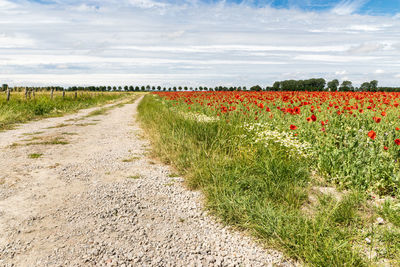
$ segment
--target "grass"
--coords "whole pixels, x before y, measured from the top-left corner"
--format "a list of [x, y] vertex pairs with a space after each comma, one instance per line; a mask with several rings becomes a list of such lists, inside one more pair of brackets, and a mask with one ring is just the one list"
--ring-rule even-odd
[[43, 131], [36, 131], [38, 132], [29, 133], [25, 133], [22, 135], [29, 136], [34, 135], [38, 135], [44, 133]]
[[98, 124], [96, 123], [91, 123], [87, 122], [89, 123], [85, 123], [73, 124], [76, 126], [84, 127]]
[[56, 126], [47, 127], [47, 129], [64, 128], [62, 127], [66, 127], [72, 125], [70, 124], [60, 123], [62, 124], [54, 125]]
[[79, 135], [77, 133], [71, 132], [63, 132], [60, 134], [65, 135], [71, 135], [69, 136], [74, 135]]
[[140, 179], [141, 177], [141, 175], [137, 175], [139, 174], [135, 175], [132, 175], [127, 178], [134, 179]]
[[41, 157], [43, 154], [39, 153], [31, 153], [33, 154], [29, 154], [28, 157], [32, 159], [36, 159]]
[[35, 99], [25, 100], [23, 93], [16, 92], [12, 92], [11, 96], [11, 100], [7, 102], [4, 93], [0, 94], [0, 130], [5, 130], [10, 129], [17, 123], [23, 123], [28, 121], [45, 117], [58, 116], [68, 113], [74, 112], [81, 109], [108, 103], [124, 97], [132, 98], [130, 93], [109, 92], [105, 93], [83, 92], [79, 94], [78, 98], [75, 98], [73, 94], [67, 94], [66, 98], [62, 98], [61, 93], [55, 93], [53, 101], [50, 98], [50, 94], [47, 92], [37, 92]]
[[10, 145], [11, 148], [19, 146], [23, 146], [40, 145], [66, 145], [70, 143], [63, 138], [61, 137], [34, 137], [29, 139], [23, 140], [27, 143], [14, 143]]
[[111, 110], [115, 108], [119, 108], [124, 106], [126, 104], [133, 103], [135, 100], [141, 96], [139, 94], [135, 94], [127, 100], [123, 102], [107, 107], [105, 107], [95, 110], [91, 112], [87, 115], [84, 117], [91, 117], [95, 116], [104, 115], [108, 113]]
[[[315, 201], [310, 201], [314, 188], [321, 185], [321, 181], [314, 181], [311, 169], [312, 164], [305, 158], [292, 158], [285, 148], [274, 142], [268, 143], [267, 147], [261, 144], [253, 143], [242, 137], [244, 133], [239, 120], [232, 119], [232, 123], [217, 121], [202, 123], [180, 116], [170, 109], [154, 96], [146, 96], [139, 106], [139, 118], [158, 156], [166, 162], [172, 162], [177, 171], [183, 175], [191, 188], [202, 190], [206, 198], [206, 207], [226, 223], [247, 232], [263, 242], [265, 246], [280, 249], [288, 256], [310, 266], [365, 266], [389, 262], [394, 265], [400, 257], [400, 246], [396, 239], [398, 235], [398, 228], [374, 224], [377, 217], [385, 213], [385, 217], [394, 227], [399, 217], [392, 206], [377, 212], [370, 208], [365, 192], [354, 190], [340, 193], [340, 198], [325, 192], [320, 192], [315, 196]], [[375, 258], [368, 257], [368, 251], [377, 251]], [[373, 238], [374, 243], [368, 244], [364, 239], [369, 236]]]
[[105, 108], [101, 108], [93, 111], [89, 113], [86, 117], [90, 117], [94, 116], [103, 115], [107, 114], [107, 113], [109, 110], [109, 108], [103, 107]]
[[127, 158], [122, 160], [122, 162], [126, 162], [124, 163], [128, 162], [132, 162], [136, 160], [140, 159], [140, 157], [134, 156], [133, 157]]

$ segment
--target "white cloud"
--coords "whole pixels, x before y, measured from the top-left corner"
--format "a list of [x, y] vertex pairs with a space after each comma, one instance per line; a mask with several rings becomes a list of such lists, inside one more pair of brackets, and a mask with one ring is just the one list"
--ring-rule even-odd
[[1, 34], [0, 32], [0, 48], [13, 48], [30, 47], [34, 46], [34, 40], [33, 40], [22, 35], [12, 36], [14, 35], [4, 34], [5, 33]]
[[17, 4], [0, 0], [0, 82], [17, 83], [57, 83], [62, 85], [83, 84], [120, 83], [129, 82], [133, 84], [171, 84], [212, 85], [231, 84], [252, 85], [256, 84], [269, 85], [276, 80], [297, 78], [323, 77], [327, 79], [346, 77], [354, 81], [372, 80], [379, 73], [380, 85], [395, 85], [398, 81], [394, 74], [400, 73], [400, 64], [396, 61], [400, 56], [399, 36], [400, 32], [400, 20], [394, 17], [376, 17], [351, 14], [361, 6], [363, 1], [343, 1], [330, 12], [307, 12], [294, 8], [290, 10], [278, 10], [270, 7], [256, 8], [244, 3], [238, 5], [221, 2], [209, 4], [199, 1], [183, 1], [179, 4], [150, 0], [72, 0], [57, 0], [55, 4], [44, 5], [25, 0], [19, 0]]
[[0, 9], [4, 10], [17, 8], [18, 6], [14, 3], [8, 1], [2, 0], [0, 0]]
[[360, 8], [367, 2], [369, 2], [366, 0], [343, 0], [337, 4], [332, 10], [333, 13], [340, 15], [348, 15], [352, 14]]
[[340, 71], [336, 71], [335, 74], [338, 75], [346, 75], [347, 73], [347, 71], [346, 70], [342, 70]]

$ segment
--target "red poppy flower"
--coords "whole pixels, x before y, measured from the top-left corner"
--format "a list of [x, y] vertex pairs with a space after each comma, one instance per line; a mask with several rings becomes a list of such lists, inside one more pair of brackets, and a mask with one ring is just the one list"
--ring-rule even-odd
[[382, 116], [386, 116], [387, 114], [384, 110], [381, 114]]
[[398, 145], [400, 145], [400, 139], [395, 139], [394, 142]]
[[396, 127], [396, 131], [399, 131], [400, 129], [399, 127]]
[[388, 150], [388, 147], [386, 146], [384, 146], [384, 150]]
[[296, 126], [292, 124], [291, 126], [290, 124], [290, 129], [292, 130], [296, 130], [297, 128], [297, 126]]
[[372, 129], [368, 134], [368, 138], [369, 137], [373, 140], [375, 140], [376, 136], [376, 131], [375, 133]]
[[379, 117], [373, 117], [373, 119], [376, 123], [380, 123], [381, 122], [381, 118]]
[[309, 122], [312, 120], [310, 119], [312, 118], [308, 117], [305, 119]]
[[312, 121], [314, 121], [314, 123], [317, 119], [315, 115], [313, 113], [311, 117]]

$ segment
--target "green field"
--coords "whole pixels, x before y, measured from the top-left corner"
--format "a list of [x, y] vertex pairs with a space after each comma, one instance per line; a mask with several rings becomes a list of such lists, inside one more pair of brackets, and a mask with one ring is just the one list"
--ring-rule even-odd
[[155, 154], [166, 162], [171, 164], [186, 178], [186, 182], [191, 188], [202, 190], [205, 194], [207, 208], [224, 222], [255, 236], [267, 247], [277, 248], [285, 252], [288, 257], [293, 258], [307, 265], [318, 266], [352, 266], [397, 265], [400, 261], [400, 217], [396, 202], [387, 201], [378, 205], [362, 190], [354, 188], [341, 191], [314, 172], [309, 159], [301, 157], [292, 157], [285, 147], [276, 142], [270, 142], [267, 147], [246, 137], [246, 120], [244, 116], [232, 116], [221, 119], [210, 117], [211, 113], [204, 103], [190, 103], [189, 99], [170, 101], [155, 95], [147, 95], [139, 106], [140, 120], [153, 144]]
[[74, 112], [80, 109], [87, 108], [112, 102], [122, 98], [129, 97], [133, 93], [109, 92], [82, 92], [78, 92], [75, 98], [75, 92], [67, 92], [63, 98], [62, 92], [54, 92], [53, 99], [50, 98], [50, 92], [36, 92], [35, 97], [31, 96], [31, 98], [26, 99], [24, 93], [20, 92], [12, 92], [11, 95], [10, 101], [6, 102], [6, 92], [0, 92], [0, 130], [4, 130], [12, 128], [17, 123], [22, 123], [33, 119], [37, 119], [45, 117], [58, 116], [68, 113]]

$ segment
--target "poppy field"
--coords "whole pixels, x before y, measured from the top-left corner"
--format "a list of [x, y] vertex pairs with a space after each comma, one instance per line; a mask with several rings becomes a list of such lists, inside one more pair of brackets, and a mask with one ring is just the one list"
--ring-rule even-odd
[[[358, 188], [367, 190], [380, 195], [388, 195], [399, 196], [400, 184], [400, 93], [365, 93], [343, 92], [334, 93], [322, 92], [197, 92], [179, 93], [157, 93], [170, 102], [170, 106], [177, 106], [190, 112], [220, 119], [226, 123], [243, 123], [253, 138], [257, 141], [263, 141], [267, 144], [267, 139], [277, 141], [284, 136], [289, 136], [288, 143], [283, 143], [295, 157], [308, 157], [312, 162], [312, 167], [322, 175], [342, 188]], [[300, 149], [294, 145], [298, 144], [305, 144], [306, 149]], [[269, 135], [270, 131], [275, 131], [275, 135]]]
[[310, 265], [319, 266], [365, 266], [377, 264], [397, 264], [400, 260], [400, 106], [400, 93], [376, 92], [256, 92], [242, 91], [224, 92], [204, 91], [200, 92], [157, 92], [145, 97], [139, 107], [139, 114], [159, 156], [176, 167], [186, 178], [187, 185], [204, 191], [208, 208], [225, 222], [245, 230], [265, 242], [267, 246], [281, 249], [290, 257]]

